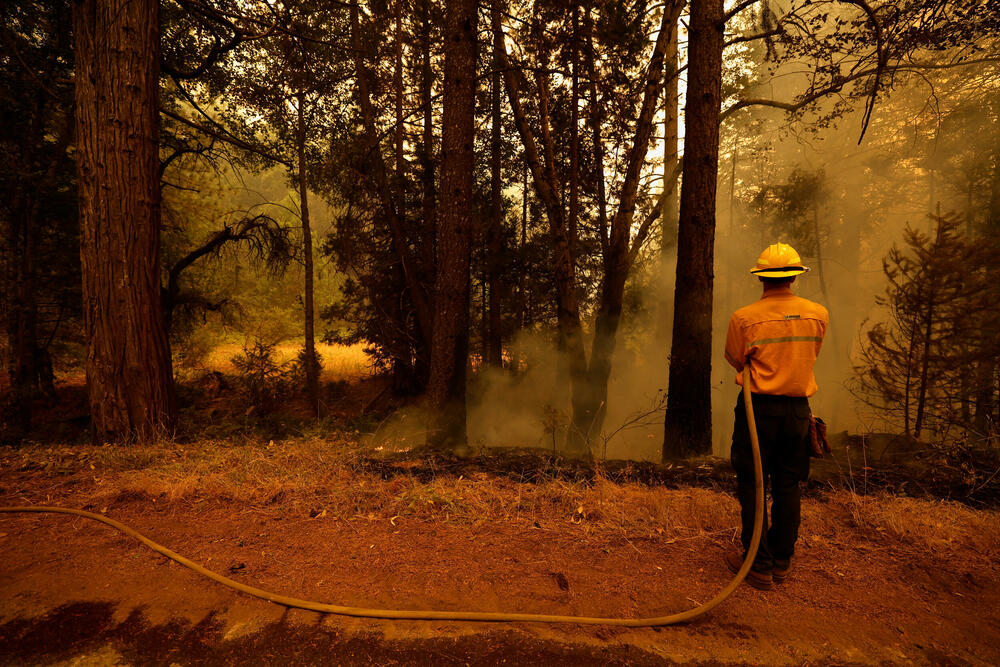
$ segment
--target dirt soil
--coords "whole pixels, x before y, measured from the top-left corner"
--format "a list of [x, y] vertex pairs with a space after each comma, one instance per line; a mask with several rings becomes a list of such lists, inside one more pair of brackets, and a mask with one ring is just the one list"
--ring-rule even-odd
[[[767, 593], [745, 586], [708, 616], [683, 626], [649, 629], [565, 625], [404, 622], [346, 618], [288, 609], [247, 597], [206, 580], [104, 526], [78, 518], [49, 515], [1, 515], [0, 524], [0, 664], [146, 665], [253, 664], [545, 665], [780, 664], [1000, 664], [1000, 566], [993, 555], [950, 543], [922, 548], [874, 535], [868, 540], [840, 505], [809, 497], [791, 579]], [[537, 520], [465, 522], [416, 516], [312, 516], [299, 505], [279, 498], [265, 507], [216, 497], [169, 499], [124, 493], [110, 498], [102, 511], [214, 570], [253, 585], [301, 597], [356, 606], [423, 609], [464, 609], [614, 616], [654, 616], [674, 612], [709, 599], [730, 578], [721, 557], [734, 543], [735, 532], [704, 532], [685, 539], [674, 533], [644, 536], [606, 529], [584, 530], [546, 516]], [[64, 477], [7, 468], [0, 479], [0, 504], [74, 502]], [[698, 489], [719, 505], [735, 524], [737, 504], [727, 493]], [[662, 489], [671, 502], [682, 502], [690, 491]], [[914, 500], [922, 511], [934, 512], [934, 503]]]

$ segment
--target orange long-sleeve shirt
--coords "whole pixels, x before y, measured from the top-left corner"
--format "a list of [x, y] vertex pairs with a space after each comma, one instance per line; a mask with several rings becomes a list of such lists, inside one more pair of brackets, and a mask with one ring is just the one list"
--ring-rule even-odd
[[787, 285], [779, 288], [766, 288], [763, 297], [758, 301], [735, 312], [730, 321], [725, 349], [726, 360], [737, 370], [736, 383], [742, 386], [742, 371], [745, 359], [749, 358], [751, 366], [751, 391], [756, 393], [791, 396], [811, 396], [818, 390], [813, 371], [828, 325], [829, 317], [827, 309], [821, 305], [795, 295]]

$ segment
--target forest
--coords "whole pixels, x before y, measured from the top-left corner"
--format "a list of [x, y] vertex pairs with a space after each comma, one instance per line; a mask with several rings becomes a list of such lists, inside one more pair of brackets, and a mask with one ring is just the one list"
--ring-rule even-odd
[[[379, 580], [396, 582], [418, 605], [464, 607], [452, 594], [422, 592], [417, 570], [399, 574], [390, 545], [401, 520], [417, 553], [437, 552], [439, 573], [461, 570], [462, 530], [473, 530], [485, 551], [500, 559], [504, 546], [490, 541], [490, 525], [527, 558], [535, 547], [523, 534], [552, 525], [592, 537], [571, 565], [546, 565], [577, 614], [604, 581], [583, 563], [603, 554], [656, 553], [671, 561], [684, 543], [704, 553], [733, 543], [736, 522], [729, 463], [737, 373], [725, 362], [725, 341], [732, 312], [760, 298], [761, 283], [749, 272], [761, 250], [780, 241], [812, 269], [794, 282], [794, 292], [824, 306], [830, 314], [809, 406], [830, 425], [831, 457], [814, 462], [804, 497], [822, 496], [836, 524], [885, 542], [902, 581], [913, 562], [962, 561], [945, 585], [970, 595], [929, 647], [867, 635], [870, 661], [990, 662], [1000, 657], [986, 635], [964, 649], [988, 600], [1000, 600], [1000, 2], [997, 0], [7, 0], [0, 5], [0, 493], [6, 506], [55, 499], [95, 510], [116, 508], [147, 527], [169, 506], [190, 519], [207, 512], [202, 532], [186, 533], [179, 518], [164, 533], [232, 573], [266, 573], [275, 585], [308, 585], [269, 571], [250, 557], [222, 555], [211, 528], [253, 532], [229, 513], [234, 506], [264, 515], [303, 514], [329, 537], [366, 550], [382, 544], [380, 565], [350, 574], [349, 558], [335, 584], [380, 597]], [[535, 635], [528, 653], [511, 653], [515, 640], [491, 634], [501, 653], [450, 646], [465, 662], [555, 657], [574, 635]], [[47, 662], [98, 650], [116, 631], [112, 623], [70, 652], [27, 652], [27, 629], [0, 640], [0, 657]], [[769, 664], [791, 660], [854, 661], [846, 639], [826, 652], [739, 654], [741, 638], [709, 657]], [[823, 513], [803, 509], [809, 545], [836, 548], [849, 567], [865, 556], [818, 527]], [[637, 614], [635, 600], [656, 593], [670, 609], [694, 598], [660, 587], [631, 589], [632, 602], [617, 605], [597, 591], [604, 614]], [[630, 641], [653, 661], [705, 659], [691, 635], [679, 653], [660, 654], [637, 634]], [[29, 562], [33, 551], [3, 543], [37, 519], [3, 519], [0, 555]], [[130, 662], [156, 662], [152, 635], [115, 647]], [[299, 531], [272, 535], [287, 562], [300, 562]], [[486, 571], [468, 572], [475, 601], [494, 606], [507, 594], [477, 588]], [[5, 596], [59, 588], [50, 579], [1, 585]], [[633, 664], [623, 654], [580, 654], [569, 663]], [[671, 566], [696, 580], [701, 601], [713, 586], [691, 564]], [[222, 634], [214, 639], [216, 662], [243, 651]], [[523, 583], [535, 610], [547, 609], [542, 583]], [[914, 600], [900, 592], [889, 604], [901, 617]], [[27, 609], [12, 604], [0, 624], [20, 622]], [[151, 592], [141, 590], [119, 603], [148, 604]], [[250, 648], [274, 649], [254, 633]], [[844, 610], [858, 601], [845, 589]]]
[[[385, 377], [387, 406], [412, 405], [427, 447], [452, 449], [472, 444], [534, 446], [555, 428], [556, 449], [573, 456], [601, 454], [610, 434], [627, 424], [662, 447], [622, 444], [618, 457], [666, 459], [724, 451], [724, 437], [713, 440], [713, 405], [724, 401], [719, 328], [754, 291], [745, 273], [755, 246], [788, 241], [817, 269], [801, 287], [834, 313], [821, 365], [828, 389], [817, 400], [847, 431], [897, 432], [913, 438], [995, 441], [999, 414], [994, 274], [1000, 195], [995, 8], [989, 3], [795, 3], [783, 8], [753, 2], [704, 8], [621, 3], [439, 6], [168, 2], [149, 2], [121, 35], [145, 60], [114, 70], [115, 41], [90, 43], [70, 2], [14, 2], [5, 9], [3, 308], [5, 322], [5, 442], [31, 436], [37, 402], [60, 403], [60, 385], [86, 378], [90, 437], [96, 443], [167, 437], [185, 429], [177, 385], [213, 369], [206, 359], [225, 343], [239, 344], [232, 365], [248, 400], [259, 405], [267, 394], [300, 395], [308, 417], [324, 419], [334, 406], [317, 343], [362, 347], [372, 376]], [[110, 40], [117, 34], [95, 14], [91, 30]], [[146, 86], [109, 102], [124, 80]], [[282, 344], [297, 347], [287, 366], [275, 354]], [[505, 442], [505, 424], [531, 422]], [[135, 111], [118, 133], [119, 107]], [[115, 166], [113, 152], [142, 157]]]

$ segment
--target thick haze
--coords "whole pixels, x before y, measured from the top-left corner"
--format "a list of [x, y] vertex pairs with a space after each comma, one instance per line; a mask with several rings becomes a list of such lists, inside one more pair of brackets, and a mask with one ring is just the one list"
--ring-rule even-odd
[[[733, 369], [725, 363], [722, 352], [729, 316], [736, 309], [760, 298], [761, 284], [748, 272], [762, 248], [779, 240], [796, 246], [812, 271], [799, 278], [792, 289], [799, 295], [826, 305], [831, 315], [831, 323], [815, 373], [821, 390], [811, 399], [812, 410], [827, 421], [832, 431], [859, 433], [887, 430], [887, 426], [851, 393], [856, 349], [864, 324], [884, 316], [874, 301], [886, 286], [881, 261], [893, 244], [901, 244], [906, 225], [929, 231], [931, 210], [964, 214], [970, 198], [959, 179], [942, 177], [943, 146], [954, 153], [968, 137], [959, 131], [978, 120], [967, 116], [950, 137], [947, 107], [931, 114], [922, 103], [927, 89], [917, 85], [900, 89], [876, 109], [872, 124], [860, 146], [861, 113], [847, 114], [822, 131], [803, 133], [802, 123], [790, 123], [781, 111], [749, 112], [724, 127], [718, 192], [713, 347], [713, 452], [728, 456], [737, 386]], [[614, 360], [604, 438], [593, 443], [595, 456], [659, 460], [663, 428], [663, 400], [666, 387], [669, 340], [656, 340], [657, 319], [671, 308], [675, 278], [672, 260], [661, 266], [652, 261], [632, 278], [633, 309], [623, 317], [623, 335]], [[526, 376], [515, 379], [506, 374], [490, 374], [475, 381], [470, 397], [469, 434], [471, 442], [493, 446], [562, 447], [570, 412], [568, 379], [550, 339], [525, 333], [516, 342], [530, 365]], [[821, 193], [807, 210], [804, 234], [792, 214], [775, 213], [765, 222], [752, 202], [762, 187], [786, 184], [796, 170], [821, 182]], [[376, 439], [385, 440], [402, 424], [419, 443], [422, 430], [417, 409], [386, 426]], [[928, 170], [936, 146], [940, 165]], [[928, 128], [934, 128], [938, 136], [927, 140]], [[804, 118], [823, 116], [823, 107]], [[817, 229], [821, 240], [817, 250], [814, 241]]]

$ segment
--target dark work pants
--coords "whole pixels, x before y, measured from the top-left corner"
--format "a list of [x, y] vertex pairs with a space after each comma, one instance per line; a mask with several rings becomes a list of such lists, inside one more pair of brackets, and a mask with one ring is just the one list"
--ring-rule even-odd
[[[753, 569], [760, 571], [770, 571], [775, 560], [789, 560], [793, 554], [800, 521], [800, 482], [807, 479], [809, 471], [809, 420], [810, 410], [807, 398], [753, 394], [753, 405], [761, 452], [765, 490], [770, 486], [773, 501], [769, 519], [765, 509], [763, 532]], [[731, 460], [737, 476], [737, 496], [741, 506], [742, 531], [741, 538], [745, 550], [749, 548], [753, 531], [755, 507], [755, 489], [753, 456], [742, 392], [737, 401], [731, 455]]]

